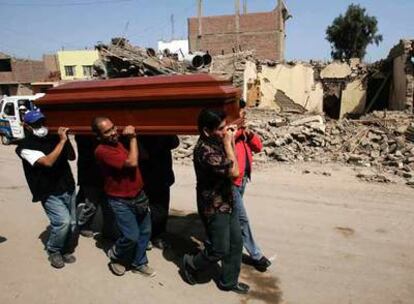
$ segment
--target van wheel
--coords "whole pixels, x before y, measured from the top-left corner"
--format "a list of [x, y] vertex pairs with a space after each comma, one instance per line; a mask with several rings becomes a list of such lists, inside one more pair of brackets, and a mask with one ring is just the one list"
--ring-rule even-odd
[[3, 145], [9, 145], [11, 142], [9, 138], [5, 136], [1, 136], [1, 141]]

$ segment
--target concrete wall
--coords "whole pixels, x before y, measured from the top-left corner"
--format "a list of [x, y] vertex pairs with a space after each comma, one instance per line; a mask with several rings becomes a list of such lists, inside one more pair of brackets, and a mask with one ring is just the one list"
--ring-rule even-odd
[[323, 109], [323, 91], [322, 84], [314, 81], [314, 71], [311, 65], [297, 64], [293, 66], [282, 64], [280, 64], [275, 67], [262, 66], [262, 72], [258, 74], [261, 86], [261, 98], [260, 107], [277, 108], [277, 106], [274, 101], [274, 97], [278, 89], [282, 91], [296, 103], [307, 109], [308, 111], [320, 113]]
[[[92, 77], [89, 77], [83, 73], [83, 66], [93, 66], [94, 62], [99, 59], [99, 54], [97, 50], [76, 50], [72, 51], [61, 51], [57, 52], [60, 74], [61, 72], [61, 79], [64, 80], [87, 79], [89, 79]], [[75, 76], [70, 76], [66, 75], [65, 70], [65, 66], [75, 66]]]
[[239, 15], [239, 31], [237, 34], [236, 25], [236, 15], [230, 15], [206, 17], [201, 18], [202, 31], [200, 37], [198, 36], [199, 26], [199, 19], [194, 17], [188, 19], [189, 46], [191, 51], [195, 51], [199, 50], [206, 51], [213, 55], [232, 53], [233, 49], [237, 49], [237, 42], [242, 50], [255, 50], [256, 56], [260, 59], [284, 60], [285, 21], [286, 15], [283, 7], [280, 9], [276, 9], [270, 12], [252, 13]]

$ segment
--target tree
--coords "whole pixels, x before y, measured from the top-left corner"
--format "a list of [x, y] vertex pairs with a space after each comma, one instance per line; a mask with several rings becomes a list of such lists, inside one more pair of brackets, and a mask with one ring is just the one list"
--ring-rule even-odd
[[326, 29], [326, 39], [330, 42], [332, 50], [330, 55], [335, 59], [341, 59], [358, 58], [362, 59], [366, 53], [366, 49], [368, 45], [374, 43], [378, 45], [383, 39], [382, 35], [377, 34], [378, 30], [376, 17], [366, 14], [366, 9], [352, 3], [348, 8], [344, 16], [342, 14], [334, 19], [333, 23]]

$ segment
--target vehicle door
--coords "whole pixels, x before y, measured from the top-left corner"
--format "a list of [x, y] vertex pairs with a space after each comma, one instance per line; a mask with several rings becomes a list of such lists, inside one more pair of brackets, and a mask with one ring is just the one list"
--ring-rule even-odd
[[18, 108], [16, 100], [8, 100], [6, 99], [4, 103], [2, 114], [2, 118], [9, 121], [12, 135], [12, 137], [16, 139], [20, 139], [24, 137], [23, 127], [21, 122], [19, 116]]

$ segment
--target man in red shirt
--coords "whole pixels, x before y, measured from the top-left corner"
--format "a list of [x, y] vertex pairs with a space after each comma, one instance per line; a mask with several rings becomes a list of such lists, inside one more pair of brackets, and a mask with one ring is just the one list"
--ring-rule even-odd
[[[235, 149], [237, 161], [239, 165], [239, 175], [233, 181], [234, 208], [238, 211], [240, 224], [242, 233], [243, 245], [249, 254], [250, 260], [243, 259], [244, 261], [254, 266], [258, 270], [264, 272], [272, 263], [263, 254], [260, 248], [255, 241], [251, 230], [247, 213], [244, 204], [243, 197], [246, 185], [251, 176], [252, 166], [252, 156], [253, 152], [257, 153], [261, 151], [262, 147], [262, 143], [260, 137], [249, 129], [244, 125], [238, 129], [235, 136]], [[240, 117], [245, 121], [246, 114], [245, 109], [246, 104], [244, 100], [240, 100]]]
[[[148, 200], [143, 190], [143, 184], [141, 175], [138, 166], [138, 150], [136, 134], [134, 126], [126, 126], [121, 134], [127, 139], [128, 150], [119, 140], [117, 129], [109, 118], [103, 117], [96, 117], [92, 123], [92, 128], [96, 135], [100, 143], [95, 150], [95, 157], [101, 169], [104, 181], [104, 191], [108, 198], [108, 202], [114, 212], [117, 224], [121, 233], [121, 237], [116, 242], [112, 248], [108, 251], [108, 255], [111, 260], [109, 267], [114, 274], [119, 276], [124, 274], [127, 266], [131, 266], [132, 272], [151, 277], [155, 275], [155, 271], [148, 265], [148, 260], [146, 254], [146, 250], [151, 234], [151, 223]], [[132, 254], [132, 261], [127, 257]]]

